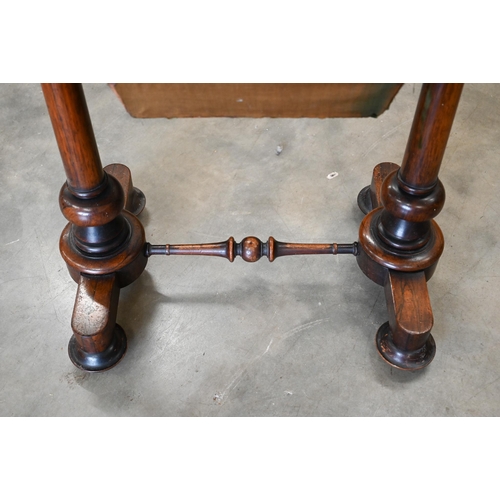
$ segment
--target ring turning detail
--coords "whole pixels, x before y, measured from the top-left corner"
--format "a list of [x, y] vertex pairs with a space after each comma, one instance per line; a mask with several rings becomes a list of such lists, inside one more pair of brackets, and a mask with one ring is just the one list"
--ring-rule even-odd
[[102, 166], [82, 86], [78, 84], [41, 84], [66, 175], [59, 197], [60, 208], [68, 223], [62, 232], [59, 246], [70, 275], [78, 285], [71, 324], [73, 335], [69, 343], [68, 356], [78, 368], [92, 372], [104, 371], [116, 365], [127, 352], [127, 339], [124, 329], [116, 322], [120, 290], [138, 280], [152, 255], [191, 255], [224, 257], [232, 263], [237, 255], [247, 262], [255, 262], [266, 256], [270, 262], [281, 256], [350, 254], [356, 257], [357, 264], [366, 277], [384, 288], [388, 319], [379, 329], [375, 338], [375, 346], [382, 359], [391, 366], [404, 370], [421, 370], [433, 360], [437, 346], [431, 333], [434, 321], [427, 282], [433, 275], [444, 248], [444, 235], [434, 219], [444, 207], [445, 190], [438, 176], [463, 86], [458, 83], [432, 83], [422, 87], [406, 148], [400, 164], [389, 162], [379, 163], [373, 170], [371, 181], [358, 195], [358, 206], [365, 215], [359, 227], [358, 241], [351, 244], [323, 243], [284, 243], [271, 237], [265, 242], [250, 235], [237, 244], [233, 237], [218, 243], [153, 245], [146, 242], [145, 230], [138, 217], [146, 203], [145, 195], [133, 185], [130, 169], [121, 163]]
[[329, 255], [345, 254], [358, 255], [358, 243], [346, 244], [333, 243], [329, 244], [301, 243], [289, 243], [277, 241], [271, 236], [265, 243], [253, 236], [244, 238], [240, 243], [236, 243], [233, 237], [223, 242], [198, 244], [160, 245], [152, 245], [147, 242], [145, 252], [147, 257], [154, 255], [191, 255], [224, 257], [232, 263], [237, 255], [247, 262], [255, 262], [265, 255], [271, 263], [277, 258], [283, 256], [306, 255], [318, 255], [322, 254]]

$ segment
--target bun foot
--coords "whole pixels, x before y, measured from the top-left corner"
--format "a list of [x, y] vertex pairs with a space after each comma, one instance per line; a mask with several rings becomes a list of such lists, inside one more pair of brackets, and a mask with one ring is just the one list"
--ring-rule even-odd
[[146, 198], [144, 194], [139, 188], [133, 187], [131, 198], [128, 210], [136, 216], [140, 215], [144, 209], [146, 204]]
[[396, 368], [407, 371], [415, 371], [424, 368], [432, 362], [436, 351], [436, 345], [432, 335], [429, 334], [428, 338], [424, 345], [419, 349], [412, 351], [405, 351], [397, 347], [394, 343], [392, 337], [392, 333], [388, 322], [385, 322], [379, 329], [376, 335], [376, 346], [378, 351], [381, 356], [387, 363]]
[[358, 195], [357, 199], [357, 203], [362, 213], [366, 215], [374, 209], [371, 198], [370, 187], [371, 186], [367, 186], [361, 190]]
[[78, 344], [74, 334], [69, 341], [68, 351], [70, 359], [77, 368], [89, 372], [99, 372], [108, 370], [117, 364], [123, 357], [127, 350], [127, 339], [124, 330], [117, 324], [115, 324], [112, 341], [104, 351], [97, 353], [89, 353], [82, 350]]

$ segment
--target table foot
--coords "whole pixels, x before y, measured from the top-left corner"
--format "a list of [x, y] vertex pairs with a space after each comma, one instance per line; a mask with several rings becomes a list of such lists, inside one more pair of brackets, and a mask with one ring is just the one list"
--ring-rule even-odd
[[376, 346], [379, 353], [386, 362], [396, 368], [407, 371], [415, 371], [423, 368], [430, 364], [435, 355], [436, 349], [436, 345], [432, 335], [429, 335], [426, 342], [421, 348], [414, 351], [405, 351], [395, 346], [392, 338], [392, 334], [389, 322], [385, 322], [378, 330], [376, 336]]
[[74, 334], [71, 338], [68, 347], [68, 352], [70, 359], [76, 367], [82, 370], [90, 372], [96, 372], [105, 371], [113, 367], [121, 361], [127, 350], [127, 339], [124, 330], [117, 324], [115, 324], [112, 338], [110, 343], [104, 351], [96, 353], [89, 353], [82, 350]]

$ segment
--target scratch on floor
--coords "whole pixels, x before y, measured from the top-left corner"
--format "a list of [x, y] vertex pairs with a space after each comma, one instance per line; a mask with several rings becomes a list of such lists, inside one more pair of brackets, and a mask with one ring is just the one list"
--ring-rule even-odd
[[266, 349], [262, 355], [266, 354], [269, 350], [273, 342], [274, 338], [272, 338]]
[[285, 340], [294, 335], [303, 331], [311, 328], [324, 322], [328, 322], [331, 320], [328, 318], [320, 318], [322, 319], [315, 320], [304, 324], [294, 328], [289, 331], [284, 333], [283, 337], [279, 339], [280, 342]]
[[243, 369], [235, 376], [222, 392], [217, 392], [213, 398], [216, 403], [220, 405], [224, 404], [226, 395], [232, 389], [238, 385], [239, 381], [249, 367], [264, 355], [268, 352], [273, 342], [274, 338], [272, 338], [267, 348], [264, 353], [257, 355], [244, 365]]
[[16, 281], [29, 279], [33, 279], [44, 278], [44, 276], [38, 275], [34, 276], [28, 276], [16, 278], [14, 278], [0, 282], [0, 285], [3, 285], [10, 282]]
[[[249, 367], [268, 352], [274, 340], [274, 336], [269, 343], [264, 353], [256, 355], [249, 361], [243, 367], [233, 378], [223, 391], [219, 391], [214, 394], [213, 399], [218, 405], [222, 405], [226, 402], [228, 393], [237, 386], [240, 380]], [[326, 322], [331, 321], [327, 318], [323, 318], [317, 320], [311, 321], [303, 325], [296, 327], [285, 333], [283, 337], [279, 338], [279, 342], [283, 341], [298, 333], [311, 328], [326, 321]]]
[[379, 403], [375, 409], [370, 416], [373, 417], [375, 417], [377, 412], [380, 408], [382, 405], [382, 403]]
[[376, 141], [362, 154], [361, 158], [363, 158], [367, 156], [369, 152], [371, 152], [378, 144], [391, 135], [400, 128], [404, 126], [408, 123], [413, 121], [413, 118], [406, 120], [394, 127], [383, 135], [381, 138]]
[[238, 373], [226, 387], [222, 392], [216, 392], [213, 399], [217, 404], [222, 405], [226, 402], [226, 395], [232, 388], [235, 383], [241, 378], [248, 368], [257, 358], [256, 358], [245, 365], [243, 369]]
[[368, 318], [370, 317], [376, 305], [381, 294], [381, 290], [378, 291], [380, 292], [378, 292], [374, 303], [371, 309], [369, 315], [368, 313]]
[[276, 213], [281, 220], [288, 231], [289, 235], [292, 235], [293, 233], [290, 229], [290, 228], [285, 221], [281, 215], [278, 211], [274, 206], [271, 206], [272, 210]]
[[52, 307], [54, 314], [59, 323], [64, 323], [59, 317], [58, 312], [52, 299], [53, 292], [49, 275], [47, 271], [46, 264], [46, 260], [45, 260], [42, 252], [42, 248], [39, 235], [36, 227], [34, 230], [37, 243], [37, 247], [40, 260], [42, 264], [42, 269], [44, 273], [46, 284], [47, 282], [47, 294], [46, 296], [50, 298], [50, 303]]
[[486, 384], [478, 391], [472, 396], [471, 397], [467, 399], [467, 402], [479, 395], [479, 394], [483, 392], [491, 385], [500, 380], [500, 376], [499, 376], [492, 381]]

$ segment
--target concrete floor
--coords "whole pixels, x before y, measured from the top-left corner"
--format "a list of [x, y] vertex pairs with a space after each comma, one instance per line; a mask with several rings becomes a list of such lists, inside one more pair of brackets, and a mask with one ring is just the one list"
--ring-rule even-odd
[[[71, 316], [76, 288], [58, 251], [58, 238], [65, 223], [56, 200], [65, 175], [39, 85], [0, 85], [0, 205], [0, 416], [500, 416], [500, 310], [498, 303], [500, 257], [496, 216], [500, 213], [498, 174], [500, 115], [500, 85], [466, 84], [440, 175], [447, 191], [446, 205], [437, 219], [446, 238], [446, 249], [429, 287], [435, 318], [436, 357], [428, 369], [415, 373], [398, 372], [382, 362], [373, 345], [376, 330], [387, 318], [383, 289], [364, 277], [352, 256], [287, 257], [270, 264], [266, 258], [255, 264], [202, 257], [153, 257], [141, 279], [122, 291], [118, 320], [128, 334], [129, 352], [119, 365], [103, 374], [87, 374], [73, 367], [67, 355]], [[132, 168], [134, 183], [147, 195], [147, 207], [142, 217], [148, 241], [156, 244], [207, 242], [255, 235], [264, 240], [271, 235], [280, 241], [355, 242], [362, 215], [355, 204], [358, 191], [370, 182], [372, 168], [381, 161], [401, 162], [421, 86], [405, 84], [386, 113], [375, 119], [133, 119], [105, 84], [86, 84], [85, 89], [103, 164], [121, 162]], [[278, 144], [284, 148], [279, 157], [275, 154]]]

